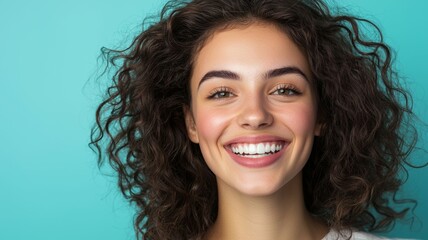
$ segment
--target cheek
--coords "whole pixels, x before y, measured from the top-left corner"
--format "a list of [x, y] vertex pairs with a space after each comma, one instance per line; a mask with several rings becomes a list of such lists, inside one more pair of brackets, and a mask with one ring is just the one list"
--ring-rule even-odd
[[314, 135], [315, 126], [316, 122], [316, 111], [312, 104], [294, 104], [296, 105], [286, 107], [288, 109], [281, 112], [281, 117], [292, 130], [296, 135]]
[[219, 138], [225, 127], [227, 123], [231, 119], [230, 114], [224, 112], [219, 110], [206, 107], [202, 107], [195, 110], [195, 116], [196, 128], [201, 142], [213, 140]]

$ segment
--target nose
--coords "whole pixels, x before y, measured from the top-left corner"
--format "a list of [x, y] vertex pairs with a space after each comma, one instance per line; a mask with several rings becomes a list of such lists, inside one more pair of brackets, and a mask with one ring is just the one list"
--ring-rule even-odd
[[257, 96], [251, 96], [243, 102], [238, 119], [238, 124], [242, 127], [248, 129], [255, 129], [264, 128], [271, 125], [273, 121], [273, 117], [271, 113], [267, 107], [266, 101], [263, 97]]

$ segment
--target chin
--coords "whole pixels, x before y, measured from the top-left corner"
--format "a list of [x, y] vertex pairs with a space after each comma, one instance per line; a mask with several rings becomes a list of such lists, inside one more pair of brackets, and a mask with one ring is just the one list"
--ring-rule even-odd
[[258, 197], [274, 195], [274, 194], [279, 192], [285, 188], [288, 184], [287, 180], [272, 179], [272, 177], [267, 178], [259, 177], [254, 177], [251, 179], [243, 180], [239, 182], [239, 183], [235, 185], [235, 189], [245, 195]]
[[286, 192], [290, 190], [293, 191], [297, 188], [301, 188], [301, 184], [300, 177], [301, 175], [299, 171], [295, 174], [288, 174], [288, 176], [284, 176], [276, 178], [271, 176], [275, 176], [272, 173], [265, 176], [259, 175], [251, 175], [239, 176], [239, 179], [234, 178], [235, 182], [229, 185], [234, 189], [244, 195], [256, 197], [270, 196], [274, 195], [278, 193], [282, 193]]

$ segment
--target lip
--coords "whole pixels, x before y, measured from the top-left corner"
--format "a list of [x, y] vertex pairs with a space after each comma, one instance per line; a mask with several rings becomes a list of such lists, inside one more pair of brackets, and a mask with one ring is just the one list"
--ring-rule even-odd
[[227, 146], [236, 143], [249, 143], [268, 142], [274, 142], [276, 141], [289, 142], [289, 141], [283, 138], [277, 136], [269, 135], [256, 135], [252, 136], [244, 136], [235, 138], [225, 143], [224, 146]]
[[[289, 144], [289, 141], [283, 138], [275, 136], [267, 135], [262, 135], [258, 136], [245, 136], [236, 138], [226, 143], [224, 147], [232, 159], [238, 164], [245, 167], [250, 168], [261, 168], [266, 167], [275, 163], [282, 155]], [[281, 150], [272, 154], [260, 157], [254, 158], [240, 156], [232, 152], [232, 150], [230, 147], [231, 144], [242, 143], [259, 143], [261, 142], [282, 142], [283, 146]]]

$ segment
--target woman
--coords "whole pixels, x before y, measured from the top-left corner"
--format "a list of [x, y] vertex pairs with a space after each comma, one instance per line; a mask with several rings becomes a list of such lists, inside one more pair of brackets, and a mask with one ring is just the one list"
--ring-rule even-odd
[[[146, 239], [377, 239], [373, 236], [359, 231], [383, 230], [405, 215], [408, 209], [395, 210], [390, 204], [402, 183], [398, 175], [414, 145], [416, 137], [411, 124], [410, 96], [398, 84], [398, 78], [391, 67], [390, 49], [382, 42], [381, 33], [371, 22], [346, 15], [333, 15], [322, 0], [195, 0], [187, 3], [169, 2], [164, 9], [160, 20], [141, 33], [126, 51], [106, 51], [112, 55], [111, 62], [120, 64], [106, 98], [97, 109], [97, 125], [92, 134], [92, 144], [98, 149], [101, 163], [101, 141], [107, 137], [107, 152], [110, 163], [118, 173], [122, 193], [139, 207], [135, 223], [136, 232]], [[372, 26], [379, 34], [381, 42], [365, 39], [359, 29], [362, 23]]]

